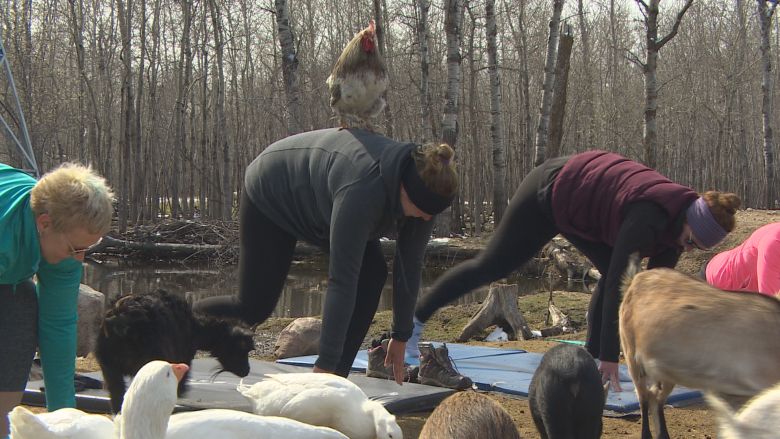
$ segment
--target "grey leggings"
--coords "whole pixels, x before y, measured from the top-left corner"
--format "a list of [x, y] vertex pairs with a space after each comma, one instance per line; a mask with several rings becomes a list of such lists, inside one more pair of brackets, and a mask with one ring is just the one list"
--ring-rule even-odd
[[15, 392], [24, 390], [28, 379], [31, 366], [37, 347], [38, 321], [38, 308], [35, 284], [30, 278], [16, 285], [14, 291], [14, 285], [0, 284], [0, 372], [0, 391], [6, 391]]

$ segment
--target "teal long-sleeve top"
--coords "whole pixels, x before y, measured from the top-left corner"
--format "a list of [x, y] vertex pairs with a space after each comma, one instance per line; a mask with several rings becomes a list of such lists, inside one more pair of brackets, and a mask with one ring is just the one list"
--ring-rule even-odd
[[37, 181], [24, 172], [0, 163], [0, 284], [15, 285], [37, 274], [38, 322], [38, 346], [43, 370], [46, 393], [47, 410], [52, 411], [65, 407], [75, 407], [74, 373], [77, 338], [77, 301], [82, 272], [82, 263], [70, 257], [56, 264], [49, 264], [41, 255], [34, 214], [30, 204], [30, 192]]

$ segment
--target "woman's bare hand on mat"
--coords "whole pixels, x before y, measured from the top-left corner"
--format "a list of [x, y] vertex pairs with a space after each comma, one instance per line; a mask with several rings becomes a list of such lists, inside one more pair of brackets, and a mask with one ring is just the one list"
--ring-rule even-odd
[[401, 386], [404, 378], [405, 349], [406, 347], [406, 342], [399, 341], [394, 339], [391, 339], [388, 344], [388, 351], [385, 360], [384, 366], [386, 367], [391, 364], [393, 365], [393, 371], [396, 382]]
[[604, 384], [609, 380], [612, 386], [615, 391], [622, 391], [620, 384], [619, 372], [618, 363], [605, 361], [601, 361], [599, 365], [599, 370], [602, 374], [602, 384]]

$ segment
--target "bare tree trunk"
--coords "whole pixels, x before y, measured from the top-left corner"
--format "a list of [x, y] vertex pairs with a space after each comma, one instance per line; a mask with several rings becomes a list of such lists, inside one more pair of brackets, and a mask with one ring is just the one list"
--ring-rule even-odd
[[461, 29], [463, 14], [463, 0], [446, 0], [445, 27], [447, 38], [447, 50], [448, 84], [445, 95], [445, 106], [442, 127], [443, 142], [455, 148], [457, 142], [458, 130], [457, 118], [458, 114], [458, 99], [460, 83], [460, 77], [461, 55], [460, 51], [461, 39]]
[[[448, 85], [445, 95], [445, 106], [442, 127], [442, 141], [455, 149], [458, 135], [458, 100], [460, 84], [460, 75], [461, 55], [460, 51], [461, 39], [461, 29], [463, 14], [463, 0], [446, 0], [445, 27], [447, 38]], [[448, 208], [437, 216], [437, 223], [434, 234], [438, 237], [449, 237], [451, 229], [451, 208]]]
[[[609, 16], [611, 49], [609, 53], [610, 56], [609, 63], [611, 75], [607, 77], [610, 84], [618, 84], [618, 67], [619, 51], [617, 31], [617, 21], [615, 4], [617, 0], [610, 0], [610, 9]], [[615, 111], [618, 87], [610, 87], [611, 93], [612, 110]], [[616, 136], [609, 136], [611, 150], [616, 150], [619, 140]], [[616, 131], [613, 122], [606, 127], [608, 132]]]
[[537, 166], [541, 165], [546, 159], [546, 149], [553, 89], [554, 69], [559, 33], [559, 28], [560, 18], [565, 0], [553, 0], [553, 9], [552, 16], [549, 23], [550, 32], [548, 41], [547, 54], [544, 71], [545, 72], [542, 90], [542, 102], [539, 121], [537, 129], [536, 147], [534, 165]]
[[763, 78], [761, 87], [762, 93], [763, 145], [765, 171], [766, 175], [764, 204], [767, 209], [775, 209], [774, 169], [773, 158], [772, 105], [773, 101], [772, 97], [773, 89], [771, 57], [772, 55], [770, 42], [771, 38], [772, 17], [778, 3], [772, 3], [771, 8], [767, 4], [767, 0], [758, 0], [758, 10], [760, 21], [762, 42], [761, 47], [761, 54]]
[[[374, 13], [375, 29], [380, 54], [385, 58], [386, 62], [390, 62], [387, 55], [385, 40], [385, 26], [384, 24], [382, 2], [381, 0], [373, 0]], [[385, 122], [385, 132], [386, 136], [392, 138], [393, 134], [392, 112], [390, 108], [390, 104], [387, 91], [387, 88], [382, 94], [382, 96], [385, 100], [386, 104], [384, 108]], [[392, 74], [389, 78], [390, 83], [388, 88], [391, 88], [393, 79]]]
[[83, 22], [83, 7], [80, 0], [69, 0], [72, 38], [76, 51], [76, 58], [81, 79], [88, 93], [89, 99], [89, 106], [88, 113], [90, 116], [89, 143], [92, 157], [95, 161], [96, 167], [101, 174], [105, 175], [106, 170], [99, 145], [102, 138], [102, 124], [98, 108], [99, 108], [96, 97], [93, 84], [86, 72], [85, 59], [85, 53], [82, 24]]
[[645, 126], [643, 143], [644, 149], [644, 160], [646, 165], [653, 169], [657, 167], [656, 159], [657, 143], [657, 133], [656, 116], [658, 104], [657, 65], [658, 53], [663, 46], [676, 36], [683, 16], [691, 5], [693, 0], [686, 0], [686, 3], [678, 14], [672, 29], [663, 39], [658, 39], [658, 16], [660, 11], [659, 6], [660, 0], [651, 0], [647, 3], [643, 0], [636, 0], [645, 17], [646, 33], [646, 59], [644, 64], [645, 96], [646, 100], [644, 122]]
[[185, 125], [186, 113], [186, 95], [189, 84], [189, 74], [188, 69], [190, 65], [188, 61], [191, 56], [191, 37], [190, 30], [192, 23], [192, 4], [187, 0], [181, 0], [183, 23], [183, 30], [181, 40], [181, 49], [178, 69], [176, 109], [174, 116], [174, 148], [172, 160], [171, 190], [172, 194], [171, 207], [171, 218], [179, 218], [181, 207], [179, 202], [180, 194], [179, 184], [181, 172], [181, 157], [187, 141]]
[[[161, 143], [158, 137], [159, 133], [157, 124], [158, 106], [158, 99], [157, 94], [158, 86], [157, 79], [159, 62], [160, 32], [160, 20], [161, 0], [155, 0], [154, 4], [152, 30], [152, 54], [150, 58], [149, 105], [149, 126], [148, 130], [149, 134], [146, 150], [146, 162], [149, 164], [159, 163], [160, 152], [158, 148], [150, 147], [150, 145], [158, 145]], [[157, 172], [151, 172], [149, 176], [150, 180], [147, 186], [147, 194], [148, 215], [152, 222], [157, 222], [159, 215], [159, 193], [160, 177]]]
[[505, 173], [506, 167], [504, 155], [502, 124], [502, 112], [501, 107], [502, 95], [500, 74], [498, 64], [497, 32], [495, 10], [495, 0], [486, 0], [485, 6], [486, 14], [486, 31], [488, 46], [488, 68], [490, 76], [491, 98], [491, 134], [493, 146], [493, 185], [494, 219], [496, 227], [500, 223], [507, 206], [508, 199], [505, 184]]
[[565, 31], [559, 42], [555, 74], [554, 87], [551, 109], [551, 115], [549, 131], [549, 147], [546, 154], [548, 158], [558, 157], [560, 154], [561, 145], [563, 134], [563, 124], [565, 116], [565, 110], [567, 99], [568, 78], [571, 53], [574, 39], [571, 33], [571, 26], [564, 24]]
[[132, 46], [130, 29], [132, 25], [132, 15], [133, 7], [132, 0], [127, 0], [127, 12], [125, 6], [124, 0], [117, 0], [117, 11], [122, 43], [121, 57], [124, 68], [122, 80], [122, 106], [122, 115], [120, 127], [120, 148], [122, 152], [121, 169], [120, 203], [119, 210], [119, 222], [120, 234], [126, 231], [128, 216], [128, 203], [130, 199], [131, 183], [130, 184], [131, 172], [130, 166], [131, 160], [131, 151], [133, 143], [134, 113], [133, 109], [134, 103], [132, 85]]
[[476, 65], [475, 40], [477, 24], [477, 19], [470, 8], [467, 8], [471, 23], [468, 43], [467, 60], [469, 79], [467, 108], [468, 112], [467, 127], [470, 127], [470, 140], [471, 144], [469, 157], [471, 161], [462, 164], [471, 170], [469, 178], [461, 180], [470, 182], [470, 193], [466, 193], [466, 198], [470, 201], [469, 205], [473, 218], [473, 236], [482, 236], [484, 204], [483, 191], [489, 189], [482, 182], [482, 170], [483, 156], [478, 119], [478, 108], [477, 85], [478, 69]]
[[131, 209], [131, 219], [137, 224], [143, 224], [144, 220], [144, 185], [146, 174], [143, 164], [142, 145], [143, 141], [141, 121], [143, 108], [142, 103], [144, 88], [145, 65], [146, 51], [146, 0], [141, 0], [141, 2], [139, 10], [141, 14], [139, 39], [140, 51], [139, 69], [136, 99], [136, 111], [135, 126], [134, 130], [136, 134], [134, 146], [134, 188], [132, 192]]
[[585, 87], [585, 97], [584, 107], [582, 113], [585, 118], [584, 124], [585, 128], [584, 145], [584, 150], [590, 150], [595, 147], [596, 117], [595, 119], [594, 98], [595, 94], [591, 70], [591, 55], [590, 51], [588, 21], [585, 16], [585, 12], [583, 0], [578, 0], [578, 15], [582, 45], [583, 67], [583, 72]]
[[[748, 161], [748, 150], [745, 123], [746, 116], [744, 104], [744, 86], [739, 82], [737, 82], [737, 89], [738, 121], [737, 125], [738, 129], [737, 147], [738, 153], [742, 159], [741, 167], [742, 171], [741, 188], [738, 192], [744, 206], [751, 206], [748, 189], [748, 178], [749, 174]], [[746, 7], [743, 5], [742, 0], [736, 0], [736, 9], [738, 25], [739, 38], [737, 54], [737, 61], [736, 72], [742, 72], [744, 67], [744, 55], [748, 51], [747, 42]]]
[[279, 33], [279, 38], [282, 54], [283, 69], [282, 67], [285, 89], [287, 99], [288, 125], [288, 134], [293, 135], [301, 132], [299, 92], [298, 83], [298, 67], [299, 63], [295, 49], [295, 39], [290, 24], [287, 0], [275, 0], [277, 24]]
[[422, 143], [427, 143], [432, 140], [431, 123], [429, 116], [430, 107], [429, 84], [429, 60], [427, 38], [427, 26], [429, 5], [428, 0], [417, 0], [418, 15], [417, 31], [420, 44], [421, 72], [420, 98], [421, 104], [422, 130], [423, 134]]
[[[227, 119], [225, 109], [224, 47], [226, 43], [222, 26], [222, 13], [216, 0], [210, 0], [209, 4], [214, 32], [214, 38], [216, 61], [216, 80], [213, 84], [214, 90], [215, 129], [214, 138], [214, 165], [218, 168], [217, 153], [221, 146], [223, 163], [221, 175], [221, 181], [218, 177], [219, 187], [218, 195], [221, 199], [220, 204], [221, 208], [215, 212], [217, 217], [226, 220], [232, 219], [232, 187], [229, 182], [230, 174], [230, 159], [231, 161], [229, 134], [227, 130]], [[298, 116], [295, 123], [299, 121]]]

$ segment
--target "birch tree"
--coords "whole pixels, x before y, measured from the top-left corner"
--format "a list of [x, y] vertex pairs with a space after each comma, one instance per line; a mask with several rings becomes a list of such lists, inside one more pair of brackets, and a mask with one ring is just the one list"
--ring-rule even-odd
[[693, 0], [687, 0], [678, 14], [671, 30], [667, 35], [659, 40], [658, 33], [658, 18], [660, 11], [660, 0], [635, 0], [639, 6], [640, 11], [643, 15], [646, 29], [646, 35], [645, 39], [646, 51], [645, 63], [641, 63], [644, 72], [645, 90], [644, 135], [643, 145], [644, 151], [644, 161], [646, 165], [653, 169], [657, 168], [656, 155], [658, 142], [656, 117], [658, 106], [658, 93], [657, 74], [658, 54], [661, 48], [674, 38], [678, 32], [681, 20], [692, 4]]
[[491, 99], [491, 135], [493, 146], [493, 160], [492, 164], [493, 170], [493, 189], [494, 219], [496, 227], [500, 222], [507, 207], [508, 199], [505, 184], [505, 173], [506, 165], [504, 157], [504, 147], [503, 140], [501, 103], [502, 97], [498, 55], [496, 18], [495, 13], [495, 0], [486, 0], [485, 6], [486, 16], [486, 29], [488, 56], [488, 68], [490, 77]]
[[464, 0], [446, 0], [445, 29], [447, 40], [447, 70], [448, 74], [444, 113], [442, 125], [443, 142], [455, 148], [457, 142], [458, 128], [458, 101], [460, 82], [461, 54], [460, 50], [461, 40], [461, 28], [463, 16], [463, 6]]
[[765, 191], [764, 204], [767, 209], [775, 209], [775, 203], [773, 151], [772, 108], [773, 101], [772, 97], [773, 87], [771, 58], [772, 54], [770, 41], [771, 35], [772, 19], [777, 3], [769, 5], [767, 0], [758, 0], [758, 10], [761, 32], [761, 61], [763, 76], [761, 89], [762, 93], [762, 105], [761, 109], [763, 125], [763, 146], [765, 175]]
[[[448, 79], [445, 97], [445, 105], [442, 126], [442, 132], [443, 142], [455, 149], [458, 135], [458, 104], [460, 84], [461, 50], [461, 30], [463, 15], [463, 0], [446, 0], [445, 25], [445, 30], [447, 37], [447, 53]], [[435, 228], [435, 237], [449, 237], [451, 229], [451, 207], [437, 216], [437, 224]]]
[[549, 131], [549, 147], [546, 154], [547, 158], [558, 157], [560, 154], [561, 144], [563, 136], [563, 124], [567, 99], [568, 79], [571, 53], [574, 39], [571, 33], [571, 26], [564, 24], [564, 33], [560, 38], [555, 71], [554, 88], [551, 107], [551, 113]]
[[549, 25], [550, 30], [549, 35], [546, 60], [544, 70], [545, 73], [542, 88], [542, 102], [537, 133], [534, 166], [539, 166], [545, 161], [547, 141], [552, 99], [556, 52], [558, 43], [560, 23], [560, 18], [564, 4], [564, 0], [553, 0], [553, 10]]

